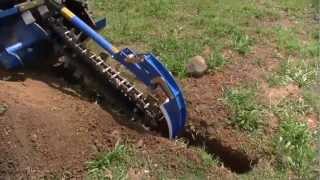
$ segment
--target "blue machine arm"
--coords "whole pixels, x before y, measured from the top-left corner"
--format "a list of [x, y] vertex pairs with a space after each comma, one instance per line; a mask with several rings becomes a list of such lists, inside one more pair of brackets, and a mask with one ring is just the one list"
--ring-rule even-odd
[[186, 108], [186, 104], [181, 90], [171, 73], [161, 64], [157, 57], [150, 53], [148, 54], [137, 54], [133, 51], [127, 48], [120, 51], [116, 48], [105, 38], [94, 30], [88, 25], [68, 9], [64, 6], [61, 10], [61, 14], [68, 20], [76, 27], [92, 39], [112, 56], [116, 60], [122, 64], [134, 74], [135, 74], [138, 79], [151, 89], [153, 89], [159, 86], [163, 89], [167, 96], [167, 98], [161, 105], [161, 110], [165, 117], [169, 131], [169, 137], [174, 138], [178, 136], [183, 130], [186, 122], [187, 115]]

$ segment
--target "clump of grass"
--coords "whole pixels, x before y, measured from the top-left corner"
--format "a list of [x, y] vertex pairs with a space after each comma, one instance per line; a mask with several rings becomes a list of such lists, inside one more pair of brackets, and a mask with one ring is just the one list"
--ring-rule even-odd
[[203, 165], [207, 168], [209, 168], [213, 166], [218, 166], [220, 162], [219, 159], [211, 154], [207, 153], [204, 149], [200, 149], [199, 152], [199, 156], [202, 160], [203, 161]]
[[[130, 153], [129, 149], [124, 145], [116, 145], [116, 147], [111, 151], [107, 153], [103, 154], [96, 159], [88, 163], [88, 167], [89, 171], [88, 172], [90, 178], [93, 179], [111, 179], [115, 178], [118, 179], [122, 179], [127, 175], [128, 169], [128, 164], [131, 160]], [[111, 174], [106, 175], [106, 172], [111, 172]]]
[[290, 170], [294, 171], [296, 175], [302, 178], [310, 177], [314, 175], [312, 170], [315, 170], [316, 155], [316, 151], [314, 145], [315, 136], [309, 129], [306, 123], [302, 121], [299, 121], [299, 119], [303, 119], [309, 113], [314, 111], [313, 107], [306, 101], [302, 98], [298, 99], [285, 99], [274, 108], [274, 112], [280, 120], [280, 128], [278, 133], [275, 137], [274, 144], [275, 142], [275, 151], [279, 168], [286, 170], [290, 169]]
[[316, 41], [309, 43], [307, 46], [302, 49], [302, 54], [307, 57], [311, 57], [318, 58], [320, 57], [320, 41]]
[[299, 40], [297, 36], [294, 31], [290, 30], [287, 30], [283, 28], [277, 28], [276, 30], [277, 40], [277, 44], [279, 49], [289, 54], [298, 54], [300, 53], [301, 45]]
[[306, 124], [295, 120], [290, 118], [286, 119], [288, 120], [282, 121], [280, 126], [280, 130], [275, 142], [276, 152], [278, 162], [281, 167], [287, 169], [292, 169], [299, 176], [304, 177], [308, 177], [312, 176], [313, 167], [316, 160], [316, 152], [312, 146], [313, 142], [313, 137]]
[[262, 123], [263, 119], [263, 115], [262, 106], [257, 103], [256, 98], [256, 92], [251, 88], [240, 88], [236, 89], [228, 90], [225, 96], [225, 100], [227, 104], [230, 108], [232, 112], [232, 115], [231, 120], [233, 124], [241, 128], [250, 132], [256, 131], [260, 126]]
[[319, 93], [316, 89], [308, 88], [310, 89], [306, 89], [303, 93], [303, 96], [305, 100], [314, 110], [314, 112], [316, 112], [319, 116], [320, 114], [320, 98]]
[[286, 85], [290, 83], [295, 83], [301, 87], [305, 87], [311, 85], [315, 80], [317, 76], [317, 61], [313, 62], [302, 60], [297, 60], [289, 59], [289, 60], [281, 62], [279, 70], [269, 78], [269, 81], [270, 85], [274, 86], [281, 85]]
[[201, 44], [194, 41], [190, 41], [185, 39], [178, 38], [178, 36], [174, 34], [170, 34], [166, 38], [152, 41], [153, 51], [156, 54], [160, 56], [163, 61], [172, 72], [175, 75], [181, 78], [186, 76], [186, 66], [187, 60], [195, 55], [194, 52], [198, 51], [199, 53], [201, 50]]
[[207, 61], [209, 70], [216, 71], [214, 70], [218, 70], [222, 68], [228, 63], [227, 61], [219, 51], [219, 50], [216, 49], [210, 56]]
[[246, 34], [240, 31], [235, 31], [232, 35], [233, 42], [233, 46], [235, 50], [239, 52], [239, 53], [244, 55], [250, 52], [252, 43], [253, 43], [252, 39]]
[[274, 110], [274, 111], [280, 119], [285, 119], [285, 120], [293, 118], [297, 118], [297, 117], [306, 115], [307, 114], [313, 112], [313, 107], [302, 98], [296, 99], [287, 98], [281, 101]]
[[169, 13], [172, 12], [173, 7], [174, 3], [174, 1], [172, 0], [155, 0], [151, 1], [147, 1], [145, 2], [147, 7], [144, 12], [148, 16], [154, 16], [158, 18], [164, 19], [168, 17]]

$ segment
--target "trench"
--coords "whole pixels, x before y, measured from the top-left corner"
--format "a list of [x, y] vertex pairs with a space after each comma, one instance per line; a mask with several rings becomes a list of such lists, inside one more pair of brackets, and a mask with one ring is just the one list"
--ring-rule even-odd
[[232, 147], [224, 145], [222, 141], [211, 136], [210, 137], [204, 133], [205, 134], [201, 134], [197, 133], [189, 127], [187, 127], [182, 135], [183, 139], [184, 138], [188, 141], [188, 145], [190, 146], [202, 148], [209, 154], [210, 154], [219, 159], [219, 160], [223, 165], [226, 168], [233, 172], [239, 174], [249, 173], [258, 162], [258, 158], [253, 158], [244, 152], [240, 151], [241, 150], [233, 149]]
[[[189, 147], [194, 147], [203, 148], [207, 153], [212, 155], [218, 158], [225, 168], [229, 169], [233, 173], [241, 174], [250, 172], [253, 168], [258, 162], [258, 158], [253, 158], [244, 152], [226, 145], [220, 140], [208, 135], [208, 133], [203, 133], [199, 134], [194, 130], [187, 126], [185, 130], [180, 137], [186, 140]], [[113, 113], [111, 112], [115, 109], [121, 113], [115, 113], [114, 116], [117, 120], [119, 114], [125, 115], [125, 118], [120, 118], [118, 122], [136, 130], [141, 129], [136, 122], [132, 123], [131, 119], [135, 116], [136, 119], [140, 119], [144, 117], [139, 111], [135, 111], [135, 107], [133, 103], [128, 103], [128, 100], [121, 95], [117, 90], [109, 86], [105, 86], [104, 89], [106, 93], [104, 93], [104, 97], [100, 97], [99, 95], [94, 92], [87, 91], [81, 92], [82, 96], [92, 99], [99, 102], [100, 106], [107, 111]], [[72, 71], [61, 70], [56, 71], [56, 75], [62, 77], [69, 83], [73, 84], [77, 84], [80, 82], [78, 80], [72, 77]], [[154, 129], [152, 133], [166, 138], [167, 130], [166, 125], [161, 125], [161, 128]], [[134, 111], [136, 114], [129, 113]]]

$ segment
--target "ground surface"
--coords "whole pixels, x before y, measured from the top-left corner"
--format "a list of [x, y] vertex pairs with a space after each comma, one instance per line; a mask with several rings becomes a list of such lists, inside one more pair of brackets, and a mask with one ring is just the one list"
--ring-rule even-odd
[[[126, 102], [121, 102], [122, 109], [114, 105], [106, 107], [98, 105], [78, 92], [75, 87], [53, 74], [45, 71], [25, 72], [19, 75], [1, 71], [0, 94], [0, 179], [34, 176], [55, 179], [74, 177], [93, 179], [317, 179], [320, 173], [318, 145], [319, 139], [319, 115], [320, 111], [319, 78], [320, 38], [318, 26], [320, 5], [317, 1], [305, 0], [257, 1], [247, 0], [241, 1], [235, 0], [217, 1], [201, 0], [173, 1], [169, 0], [141, 1], [129, 0], [124, 2], [95, 0], [90, 4], [96, 8], [95, 14], [109, 17], [110, 27], [103, 33], [120, 46], [128, 45], [143, 50], [152, 50], [163, 58], [169, 69], [177, 76], [184, 90], [188, 105], [188, 124], [182, 137], [174, 142], [149, 133], [129, 122], [132, 109], [126, 107]], [[199, 78], [189, 77], [185, 69], [188, 59], [196, 55], [202, 55], [207, 61], [210, 68], [207, 74]], [[110, 102], [117, 102], [117, 97]]]

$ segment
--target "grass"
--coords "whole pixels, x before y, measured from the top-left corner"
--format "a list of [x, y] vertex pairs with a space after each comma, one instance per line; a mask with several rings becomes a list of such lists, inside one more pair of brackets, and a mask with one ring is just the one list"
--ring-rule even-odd
[[246, 0], [242, 2], [231, 0], [224, 1], [216, 0], [214, 2], [206, 0], [197, 1], [191, 0], [183, 1], [163, 0], [147, 1], [130, 0], [120, 1], [112, 0], [107, 2], [100, 0], [95, 0], [91, 5], [97, 7], [97, 16], [107, 16], [109, 21], [109, 27], [103, 33], [116, 44], [126, 45], [143, 44], [147, 47], [141, 50], [152, 51], [161, 57], [163, 61], [174, 74], [180, 77], [186, 77], [186, 72], [185, 67], [187, 60], [201, 53], [205, 47], [209, 46], [212, 50], [218, 47], [226, 47], [238, 52], [242, 55], [249, 53], [254, 43], [253, 38], [249, 33], [253, 27], [248, 26], [249, 20], [260, 20], [271, 15], [270, 10], [262, 5], [258, 6], [250, 0]]
[[316, 161], [316, 152], [313, 146], [313, 139], [312, 134], [309, 130], [306, 124], [297, 121], [289, 118], [289, 119], [282, 122], [281, 124], [279, 133], [275, 142], [277, 159], [278, 163], [281, 168], [288, 168], [294, 171], [298, 176], [303, 177], [312, 177], [314, 174], [314, 168]]
[[107, 153], [103, 154], [95, 160], [89, 162], [88, 165], [88, 170], [89, 168], [88, 174], [90, 179], [124, 179], [127, 175], [129, 168], [129, 163], [132, 162], [132, 158], [131, 158], [129, 149], [126, 146], [122, 145], [117, 145], [114, 150], [111, 151]]
[[300, 41], [298, 38], [296, 33], [291, 29], [285, 29], [281, 27], [277, 27], [275, 31], [276, 31], [277, 39], [277, 44], [280, 50], [281, 50], [289, 54], [299, 54], [301, 47]]
[[276, 73], [272, 74], [272, 75], [269, 79], [269, 84], [273, 86], [286, 85], [290, 83], [294, 83], [301, 87], [307, 87], [314, 83], [316, 79], [318, 72], [318, 64], [317, 60], [313, 61], [303, 60], [290, 59], [286, 61], [282, 61], [280, 64], [280, 67]]
[[233, 38], [233, 48], [239, 53], [244, 55], [249, 53], [251, 49], [250, 49], [253, 42], [251, 38], [247, 35], [240, 32], [236, 32], [232, 34]]
[[[150, 156], [142, 152], [134, 147], [127, 144], [120, 144], [118, 142], [114, 149], [108, 152], [98, 155], [95, 159], [88, 162], [88, 173], [87, 179], [93, 180], [112, 179], [128, 179], [132, 170], [140, 172], [139, 178], [146, 179], [150, 179], [150, 177], [154, 177], [157, 179], [169, 179], [174, 178], [183, 179], [187, 179], [191, 177], [198, 179], [203, 179], [211, 168], [219, 165], [220, 161], [212, 155], [207, 153], [204, 149], [198, 148], [192, 149], [196, 156], [201, 162], [196, 162], [191, 160], [182, 154], [177, 154], [173, 153], [171, 157], [172, 162], [168, 162], [166, 158], [170, 157], [170, 153], [165, 155], [165, 159], [162, 154]], [[176, 164], [177, 167], [171, 167], [170, 164]]]
[[[308, 102], [301, 98], [302, 99], [286, 99], [274, 108], [274, 113], [279, 117], [280, 121], [280, 129], [278, 133], [274, 138], [275, 153], [277, 158], [278, 167], [283, 170], [288, 171], [288, 169], [292, 170], [298, 177], [305, 178], [309, 178], [315, 175], [317, 151], [316, 152], [315, 146], [316, 134], [309, 130], [305, 118], [307, 114], [314, 112], [313, 108]], [[303, 121], [299, 120], [302, 119]]]
[[207, 61], [209, 70], [212, 71], [216, 71], [222, 69], [228, 62], [229, 61], [225, 59], [218, 48], [215, 49], [215, 50], [210, 56]]
[[250, 132], [256, 131], [261, 125], [263, 122], [263, 115], [262, 106], [257, 103], [256, 98], [257, 95], [254, 89], [250, 88], [240, 88], [236, 89], [232, 89], [226, 92], [225, 97], [225, 101], [231, 110], [232, 114], [231, 120], [232, 124], [233, 124], [240, 128]]

